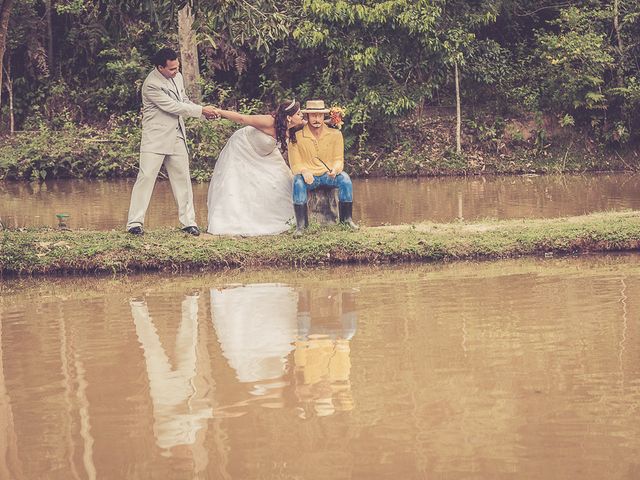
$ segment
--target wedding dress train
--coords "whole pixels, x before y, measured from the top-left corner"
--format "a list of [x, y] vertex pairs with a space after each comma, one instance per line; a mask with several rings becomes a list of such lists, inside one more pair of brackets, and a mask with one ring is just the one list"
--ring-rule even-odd
[[240, 235], [249, 236], [278, 234], [289, 229], [291, 220], [294, 215], [292, 200], [292, 174], [277, 146], [274, 138], [251, 126], [246, 126], [235, 132], [230, 138], [220, 154], [213, 173], [208, 192], [208, 233], [222, 235]]

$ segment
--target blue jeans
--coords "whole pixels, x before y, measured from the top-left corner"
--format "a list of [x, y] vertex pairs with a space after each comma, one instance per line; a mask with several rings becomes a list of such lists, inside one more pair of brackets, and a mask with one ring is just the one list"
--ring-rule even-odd
[[306, 184], [302, 174], [295, 175], [293, 182], [293, 203], [297, 205], [307, 204], [307, 194], [308, 190], [313, 190], [321, 186], [328, 186], [334, 188], [338, 188], [338, 196], [340, 202], [353, 202], [353, 193], [352, 182], [349, 176], [344, 172], [341, 173], [332, 178], [326, 173], [320, 176], [314, 176], [313, 184]]

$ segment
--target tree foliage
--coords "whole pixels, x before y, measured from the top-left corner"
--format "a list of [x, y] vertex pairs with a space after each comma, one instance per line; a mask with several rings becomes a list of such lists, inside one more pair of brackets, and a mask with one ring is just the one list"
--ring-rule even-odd
[[[462, 103], [468, 109], [483, 109], [495, 115], [536, 113], [558, 118], [560, 123], [586, 129], [606, 142], [620, 143], [640, 140], [640, 5], [637, 0], [591, 1], [517, 0], [56, 0], [23, 0], [13, 3], [4, 59], [11, 62], [16, 117], [20, 128], [27, 129], [42, 124], [55, 129], [67, 121], [100, 124], [139, 109], [139, 87], [150, 66], [149, 56], [161, 45], [177, 46], [176, 12], [187, 1], [193, 6], [205, 101], [230, 104], [247, 109], [272, 105], [285, 95], [303, 99], [320, 97], [348, 108], [347, 137], [362, 147], [374, 135], [391, 132], [397, 119], [431, 105], [454, 106], [454, 64], [459, 68]], [[2, 104], [0, 126], [7, 124], [6, 104]], [[46, 22], [49, 5], [52, 28]]]

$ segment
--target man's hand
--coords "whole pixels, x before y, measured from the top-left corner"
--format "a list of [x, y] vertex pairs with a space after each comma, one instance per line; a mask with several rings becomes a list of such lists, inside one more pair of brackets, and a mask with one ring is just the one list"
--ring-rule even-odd
[[303, 175], [304, 180], [306, 184], [310, 185], [313, 183], [314, 179], [314, 177], [309, 171], [305, 170], [300, 173]]
[[335, 178], [336, 176], [341, 174], [343, 170], [342, 169], [342, 168], [338, 166], [339, 167], [334, 167], [328, 172], [328, 176], [332, 177], [330, 178]]
[[202, 107], [202, 114], [208, 119], [215, 119], [220, 117], [219, 113], [218, 113], [216, 108], [210, 105], [209, 105]]

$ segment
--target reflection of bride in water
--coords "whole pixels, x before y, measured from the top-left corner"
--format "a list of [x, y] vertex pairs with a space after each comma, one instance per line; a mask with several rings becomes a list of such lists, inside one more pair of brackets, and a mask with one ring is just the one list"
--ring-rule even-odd
[[286, 371], [287, 357], [294, 348], [297, 326], [296, 319], [297, 293], [292, 287], [278, 284], [255, 284], [210, 290], [212, 320], [224, 356], [235, 372], [237, 379], [243, 383], [255, 383], [252, 394], [263, 395], [272, 389], [282, 387], [283, 377]]

